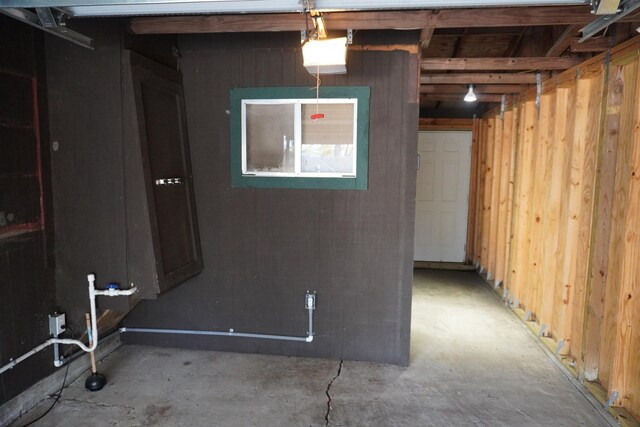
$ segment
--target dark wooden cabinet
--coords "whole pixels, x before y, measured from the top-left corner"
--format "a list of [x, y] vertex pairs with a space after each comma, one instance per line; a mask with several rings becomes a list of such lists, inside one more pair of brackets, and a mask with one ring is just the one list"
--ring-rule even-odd
[[155, 274], [158, 294], [181, 283], [202, 270], [201, 252], [195, 208], [183, 90], [179, 73], [128, 51], [125, 55], [124, 65], [131, 68], [131, 88], [135, 105], [135, 117], [144, 178], [144, 189], [148, 210], [151, 242], [153, 247], [152, 255], [155, 262]]

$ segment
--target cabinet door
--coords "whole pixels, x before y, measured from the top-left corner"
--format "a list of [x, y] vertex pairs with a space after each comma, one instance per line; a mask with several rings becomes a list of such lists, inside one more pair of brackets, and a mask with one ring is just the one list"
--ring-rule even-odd
[[179, 73], [132, 54], [131, 61], [137, 120], [148, 207], [159, 292], [165, 291], [183, 282], [203, 269], [194, 198], [183, 90]]

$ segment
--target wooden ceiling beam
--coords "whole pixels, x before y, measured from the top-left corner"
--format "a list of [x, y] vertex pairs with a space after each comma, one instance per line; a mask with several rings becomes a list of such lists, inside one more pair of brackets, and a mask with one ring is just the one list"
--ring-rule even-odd
[[434, 27], [425, 27], [421, 30], [420, 37], [420, 44], [422, 47], [422, 49], [427, 49], [432, 39], [435, 29]]
[[564, 53], [570, 46], [572, 41], [578, 34], [580, 29], [580, 25], [569, 25], [561, 35], [554, 43], [549, 50], [545, 54], [546, 57], [558, 57]]
[[490, 58], [457, 58], [425, 58], [421, 60], [421, 69], [426, 71], [445, 70], [471, 71], [504, 70], [565, 70], [579, 64], [581, 62], [579, 58], [571, 57], [560, 57], [556, 58], [542, 57], [516, 57], [504, 58], [500, 57]]
[[588, 23], [594, 19], [589, 6], [582, 6], [518, 7], [463, 9], [443, 9], [433, 11], [433, 25], [438, 28], [473, 27], [505, 27], [551, 25], [566, 25], [576, 23]]
[[[441, 28], [508, 27], [540, 25], [556, 25], [585, 24], [593, 20], [590, 6], [578, 6], [522, 7], [491, 7], [471, 9], [450, 9], [394, 11], [340, 12], [322, 13], [328, 30], [376, 30], [380, 29], [419, 30], [430, 27]], [[195, 15], [148, 17], [133, 18], [129, 20], [130, 31], [136, 34], [163, 34], [288, 31], [300, 31], [306, 29], [305, 16], [298, 13], [281, 13], [279, 14]]]
[[[422, 75], [420, 78], [420, 84], [536, 84], [536, 73], [457, 73], [455, 74], [440, 74]], [[549, 75], [543, 72], [543, 80]]]
[[[474, 86], [474, 92], [477, 94], [516, 94], [524, 91], [531, 87], [530, 85], [524, 84], [515, 84], [511, 85], [507, 84], [483, 85], [482, 84]], [[468, 90], [467, 84], [440, 84], [434, 85], [422, 84], [419, 91], [424, 94], [431, 94], [435, 93], [446, 94], [460, 94], [464, 95]]]
[[520, 48], [524, 39], [526, 33], [529, 27], [523, 27], [519, 33], [514, 37], [512, 39], [503, 56], [506, 57], [512, 57], [516, 55], [516, 53]]
[[581, 43], [578, 42], [579, 38], [575, 36], [575, 38], [571, 40], [570, 47], [570, 51], [576, 53], [600, 52], [604, 52], [614, 45], [614, 37], [593, 37]]
[[[435, 93], [431, 94], [422, 94], [421, 97], [425, 102], [433, 101], [442, 102], [455, 101], [464, 102], [464, 94], [442, 94]], [[488, 94], [476, 94], [477, 102], [501, 103], [502, 99], [502, 95]]]

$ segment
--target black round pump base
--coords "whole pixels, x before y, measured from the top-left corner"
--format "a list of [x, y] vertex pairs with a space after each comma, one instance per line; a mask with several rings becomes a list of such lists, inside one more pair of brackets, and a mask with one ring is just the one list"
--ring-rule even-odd
[[88, 377], [85, 382], [85, 386], [89, 391], [93, 392], [101, 390], [106, 384], [106, 377], [99, 373], [95, 372]]

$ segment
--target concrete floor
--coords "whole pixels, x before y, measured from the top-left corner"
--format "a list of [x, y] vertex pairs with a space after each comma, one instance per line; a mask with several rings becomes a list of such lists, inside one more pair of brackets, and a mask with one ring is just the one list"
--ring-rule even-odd
[[[36, 426], [359, 426], [601, 426], [609, 424], [563, 375], [514, 316], [501, 306], [475, 272], [416, 270], [414, 284], [411, 364], [409, 368], [360, 362], [337, 361], [130, 346], [124, 346], [105, 359], [98, 369], [109, 374], [109, 385], [98, 394], [84, 390], [84, 375], [65, 389], [59, 402]], [[44, 411], [52, 402], [48, 399], [13, 425], [21, 426]], [[331, 411], [327, 414], [328, 392], [331, 398]]]

